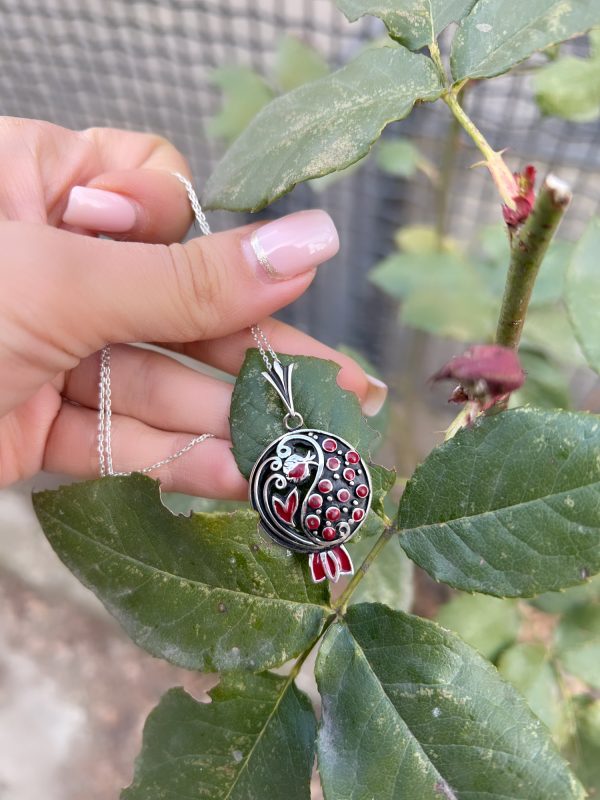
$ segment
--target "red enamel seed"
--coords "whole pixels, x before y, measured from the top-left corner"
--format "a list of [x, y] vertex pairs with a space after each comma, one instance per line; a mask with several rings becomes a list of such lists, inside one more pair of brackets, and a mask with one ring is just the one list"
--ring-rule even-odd
[[330, 439], [325, 439], [322, 446], [325, 451], [328, 452], [335, 452], [335, 451], [337, 447], [337, 443], [335, 440], [328, 438]]
[[362, 498], [366, 498], [368, 496], [369, 492], [368, 486], [364, 484], [360, 484], [362, 485], [357, 486], [355, 491], [357, 496], [362, 499]]
[[333, 483], [329, 480], [326, 479], [319, 481], [318, 488], [320, 492], [325, 494], [331, 491], [333, 487]]
[[349, 451], [346, 455], [346, 461], [350, 464], [358, 464], [360, 460], [360, 458], [359, 454], [355, 451]]
[[340, 502], [345, 503], [350, 499], [350, 493], [347, 489], [343, 488], [337, 492], [337, 497]]
[[324, 539], [330, 541], [336, 538], [336, 532], [334, 528], [328, 526], [323, 529], [322, 534]]
[[317, 509], [322, 506], [323, 500], [320, 495], [313, 494], [309, 497], [308, 502], [308, 506], [313, 509]]
[[354, 472], [356, 471], [351, 468], [346, 468], [343, 473], [344, 478], [348, 481], [350, 481], [354, 480], [356, 473]]
[[335, 506], [332, 506], [327, 509], [326, 516], [327, 520], [334, 522], [339, 519], [341, 514], [340, 509]]
[[318, 529], [320, 524], [320, 520], [318, 516], [314, 515], [308, 515], [306, 518], [306, 525], [309, 530], [313, 531]]
[[327, 468], [331, 470], [331, 471], [335, 471], [339, 469], [341, 465], [340, 459], [336, 457], [332, 457], [327, 460], [326, 465], [327, 463]]
[[364, 511], [361, 509], [355, 509], [352, 516], [354, 521], [357, 522], [363, 519], [364, 515]]

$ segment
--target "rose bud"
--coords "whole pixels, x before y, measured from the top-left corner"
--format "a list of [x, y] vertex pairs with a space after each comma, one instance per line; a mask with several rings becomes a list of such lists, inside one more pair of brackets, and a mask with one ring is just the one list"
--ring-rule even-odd
[[523, 223], [529, 216], [533, 207], [535, 200], [535, 190], [536, 168], [532, 165], [527, 165], [524, 169], [522, 173], [513, 173], [517, 184], [517, 193], [513, 196], [513, 200], [516, 207], [512, 210], [506, 203], [502, 207], [503, 216], [507, 225], [512, 228], [516, 227]]
[[514, 391], [523, 385], [525, 376], [516, 352], [509, 348], [496, 345], [473, 345], [463, 354], [453, 358], [432, 377], [433, 382], [448, 379], [457, 381], [458, 385], [449, 398], [449, 402], [470, 402], [476, 404], [478, 413], [488, 409], [497, 403], [504, 400]]

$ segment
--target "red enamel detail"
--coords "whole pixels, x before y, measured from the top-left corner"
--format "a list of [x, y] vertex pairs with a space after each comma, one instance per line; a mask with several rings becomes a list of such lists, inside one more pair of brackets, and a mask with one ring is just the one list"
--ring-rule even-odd
[[364, 498], [368, 496], [369, 492], [368, 486], [366, 484], [362, 484], [358, 486], [357, 486], [355, 490], [356, 494], [359, 498]]
[[340, 502], [345, 503], [350, 499], [350, 493], [347, 489], [343, 488], [337, 492], [337, 497]]
[[288, 495], [284, 503], [279, 497], [273, 497], [273, 506], [276, 514], [280, 519], [289, 524], [291, 524], [295, 512], [298, 506], [298, 492], [295, 487]]
[[357, 464], [360, 462], [360, 458], [359, 454], [355, 451], [348, 451], [346, 455], [346, 461], [350, 464]]
[[307, 464], [303, 463], [299, 463], [291, 469], [288, 473], [288, 477], [293, 480], [299, 481], [308, 475], [309, 469]]
[[330, 541], [336, 538], [337, 534], [334, 528], [328, 526], [323, 529], [322, 534], [324, 539], [328, 541]]
[[320, 518], [315, 515], [308, 515], [306, 518], [306, 526], [309, 530], [314, 531], [318, 529], [320, 525]]
[[309, 567], [312, 579], [314, 583], [320, 583], [326, 579], [326, 575], [320, 553], [311, 553], [309, 557]]
[[335, 471], [340, 468], [341, 464], [340, 459], [336, 457], [332, 457], [327, 460], [326, 464], [328, 469], [332, 470], [330, 471]]
[[308, 502], [308, 506], [313, 509], [317, 509], [322, 506], [323, 500], [321, 496], [316, 494], [314, 494], [309, 497]]
[[358, 522], [362, 520], [364, 516], [364, 511], [361, 509], [355, 509], [353, 512], [352, 516], [354, 521]]
[[321, 493], [327, 493], [332, 491], [333, 485], [330, 480], [324, 479], [319, 482], [318, 488]]
[[346, 468], [343, 473], [344, 478], [348, 481], [353, 481], [356, 475], [355, 470], [351, 468]]
[[335, 522], [340, 518], [341, 514], [340, 509], [335, 506], [330, 506], [327, 510], [325, 515], [327, 520]]
[[339, 562], [340, 568], [340, 574], [354, 574], [353, 566], [351, 558], [348, 552], [344, 546], [340, 545], [332, 550]]
[[334, 452], [337, 448], [337, 442], [330, 438], [324, 440], [322, 447], [327, 452]]

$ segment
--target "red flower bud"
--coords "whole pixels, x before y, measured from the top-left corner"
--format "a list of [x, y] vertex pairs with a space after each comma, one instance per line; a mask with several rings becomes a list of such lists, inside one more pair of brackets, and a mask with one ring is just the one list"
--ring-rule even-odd
[[459, 384], [450, 396], [449, 401], [458, 403], [469, 402], [476, 404], [478, 412], [486, 410], [522, 386], [525, 378], [517, 353], [509, 348], [496, 345], [473, 345], [464, 354], [453, 358], [432, 377], [433, 382], [448, 379], [456, 380]]
[[508, 207], [506, 204], [502, 206], [503, 216], [506, 224], [512, 227], [516, 227], [524, 222], [530, 214], [535, 201], [535, 190], [536, 168], [532, 165], [527, 165], [521, 173], [513, 173], [517, 184], [517, 193], [513, 196], [513, 200], [516, 206], [514, 210]]

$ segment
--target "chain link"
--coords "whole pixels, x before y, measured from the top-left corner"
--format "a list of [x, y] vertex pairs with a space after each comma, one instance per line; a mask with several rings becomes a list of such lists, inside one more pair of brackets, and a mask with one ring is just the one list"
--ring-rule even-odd
[[[107, 345], [101, 350], [100, 367], [98, 413], [98, 455], [100, 476], [122, 476], [130, 474], [129, 472], [114, 472], [112, 457], [112, 405], [111, 382], [111, 346]], [[211, 230], [192, 184], [185, 176], [178, 172], [172, 172], [185, 188], [194, 214], [195, 221], [204, 235], [211, 235]], [[258, 325], [254, 325], [249, 329], [255, 341], [260, 354], [269, 372], [279, 360], [264, 332]], [[206, 433], [192, 439], [183, 447], [171, 455], [144, 468], [135, 471], [146, 474], [168, 464], [182, 456], [197, 445], [210, 438], [214, 438], [214, 434]]]

